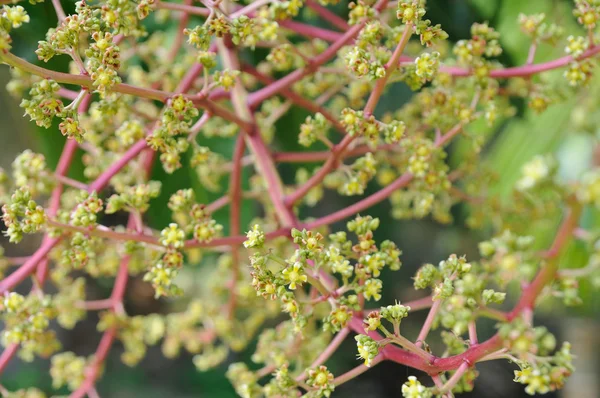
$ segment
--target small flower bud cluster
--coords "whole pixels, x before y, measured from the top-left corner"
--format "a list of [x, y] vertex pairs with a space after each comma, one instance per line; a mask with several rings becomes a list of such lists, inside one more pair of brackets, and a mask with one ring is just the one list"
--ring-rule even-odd
[[566, 38], [568, 43], [565, 48], [565, 52], [570, 55], [572, 55], [575, 59], [579, 57], [588, 49], [589, 45], [588, 39], [584, 37], [580, 36], [575, 37], [571, 35]]
[[233, 385], [238, 395], [242, 397], [251, 397], [260, 395], [260, 390], [257, 381], [256, 375], [248, 369], [247, 365], [243, 363], [232, 363], [229, 367], [226, 373], [227, 377]]
[[526, 362], [518, 363], [521, 369], [515, 371], [515, 381], [522, 384], [526, 385], [525, 390], [529, 395], [543, 394], [560, 389], [564, 386], [567, 378], [571, 375], [574, 370], [572, 363], [573, 358], [570, 352], [570, 343], [564, 343], [559, 351], [549, 358], [541, 359], [530, 362]]
[[222, 71], [218, 71], [213, 74], [214, 81], [218, 87], [222, 87], [225, 91], [229, 91], [235, 86], [236, 80], [240, 73], [239, 71], [233, 71], [226, 69]]
[[373, 115], [366, 117], [362, 111], [357, 111], [350, 108], [346, 108], [341, 111], [341, 117], [340, 122], [351, 136], [355, 136], [364, 137], [367, 144], [373, 148], [385, 142], [390, 143], [396, 143], [400, 141], [403, 136], [407, 126], [401, 120], [392, 120], [387, 123], [379, 122]]
[[563, 34], [563, 28], [553, 23], [546, 23], [546, 15], [543, 13], [530, 15], [519, 14], [518, 20], [521, 30], [535, 41], [539, 41], [554, 45]]
[[47, 166], [44, 154], [35, 153], [28, 149], [16, 157], [12, 164], [12, 175], [15, 186], [21, 188], [28, 188], [33, 196], [49, 193], [54, 184], [51, 177], [51, 173]]
[[91, 35], [94, 41], [86, 51], [87, 62], [86, 63], [86, 68], [90, 73], [95, 88], [101, 95], [105, 95], [113, 86], [121, 82], [121, 78], [117, 74], [120, 66], [120, 50], [118, 46], [114, 44], [114, 38], [112, 34], [108, 32], [104, 33], [99, 32], [95, 32]]
[[2, 210], [2, 219], [7, 228], [4, 234], [9, 237], [9, 241], [13, 243], [17, 243], [21, 241], [24, 234], [30, 234], [38, 232], [45, 226], [47, 218], [44, 209], [33, 200], [30, 191], [23, 187], [16, 190], [10, 199], [10, 202], [3, 205]]
[[402, 385], [402, 390], [401, 390], [403, 398], [429, 398], [434, 397], [430, 389], [421, 384], [419, 380], [414, 376], [409, 376], [407, 382]]
[[33, 85], [29, 93], [29, 99], [23, 99], [20, 104], [21, 108], [25, 108], [25, 113], [39, 126], [50, 128], [54, 117], [59, 115], [63, 110], [63, 102], [58, 98], [57, 93], [60, 87], [55, 81], [47, 79], [43, 79]]
[[597, 171], [590, 171], [585, 173], [581, 180], [581, 183], [576, 192], [578, 200], [585, 204], [593, 204], [596, 208], [600, 208], [600, 173]]
[[500, 286], [504, 286], [514, 279], [524, 279], [529, 280], [535, 273], [537, 265], [533, 248], [534, 238], [531, 236], [519, 236], [506, 229], [502, 234], [487, 241], [482, 241], [479, 245], [479, 252], [483, 258], [482, 263], [483, 267], [493, 274], [493, 276]]
[[360, 335], [354, 336], [357, 343], [358, 355], [359, 358], [364, 360], [364, 366], [370, 367], [372, 362], [379, 353], [380, 345], [370, 337], [366, 335]]
[[[448, 259], [439, 263], [438, 268], [431, 264], [426, 264], [420, 268], [414, 278], [415, 289], [432, 288], [432, 300], [443, 300], [440, 308], [439, 321], [444, 328], [449, 329], [458, 335], [465, 333], [469, 322], [473, 319], [476, 311], [480, 308], [484, 308], [489, 301], [490, 292], [485, 293], [485, 288], [488, 281], [482, 277], [480, 269], [467, 262], [465, 258], [451, 255]], [[501, 300], [502, 294], [498, 293], [493, 299]]]
[[463, 63], [472, 64], [477, 60], [484, 56], [487, 57], [496, 57], [500, 55], [502, 51], [498, 41], [500, 37], [499, 33], [496, 31], [486, 23], [481, 24], [476, 23], [471, 26], [471, 34], [472, 38], [469, 40], [462, 40], [457, 43], [454, 49], [454, 54], [458, 56], [458, 60]]
[[85, 301], [86, 294], [85, 293], [86, 283], [84, 277], [79, 277], [65, 284], [63, 289], [56, 294], [53, 298], [53, 304], [56, 309], [57, 317], [56, 319], [60, 326], [66, 329], [73, 329], [78, 322], [85, 318], [86, 314], [86, 310], [79, 308], [79, 304]]
[[327, 368], [326, 366], [319, 366], [318, 368], [309, 370], [308, 375], [307, 384], [312, 387], [316, 389], [317, 396], [329, 397], [336, 387], [333, 383], [334, 376]]
[[420, 0], [402, 0], [398, 2], [397, 17], [399, 19], [401, 19], [404, 24], [417, 24], [424, 15], [425, 15], [426, 11], [423, 5], [424, 2]]
[[0, 51], [7, 51], [11, 49], [12, 40], [9, 33], [12, 29], [20, 27], [23, 23], [27, 23], [30, 21], [30, 17], [22, 6], [12, 6], [4, 5], [0, 11]]
[[451, 185], [448, 179], [448, 167], [445, 161], [445, 152], [434, 145], [432, 141], [428, 139], [408, 137], [400, 141], [402, 152], [398, 154], [395, 168], [380, 172], [379, 179], [382, 184], [386, 185], [393, 181], [394, 177], [408, 171], [413, 175], [414, 181], [408, 191], [396, 191], [389, 197], [392, 204], [392, 217], [397, 218], [422, 218], [431, 214], [438, 222], [447, 223], [451, 221], [450, 211], [451, 201], [447, 192]]
[[[61, 260], [61, 264], [67, 272], [73, 269], [82, 269], [96, 265], [98, 259], [96, 255], [96, 251], [100, 245], [100, 240], [97, 238], [90, 238], [80, 232], [78, 232], [72, 235], [68, 248], [62, 252]], [[64, 280], [65, 276], [57, 269], [53, 274], [53, 278], [56, 280]], [[82, 219], [86, 219], [86, 210], [82, 210], [83, 215]], [[95, 218], [95, 213], [90, 215]]]
[[420, 56], [415, 59], [415, 73], [418, 77], [422, 78], [424, 82], [432, 80], [435, 76], [438, 70], [439, 66], [439, 52], [434, 52], [432, 53], [424, 53]]
[[313, 116], [307, 116], [304, 123], [300, 127], [300, 132], [298, 136], [298, 141], [302, 146], [307, 147], [311, 146], [315, 142], [321, 138], [326, 137], [328, 128], [330, 124], [321, 113], [317, 113]]
[[378, 311], [371, 311], [363, 321], [363, 325], [366, 332], [378, 330], [382, 331], [386, 335], [392, 335], [383, 324], [382, 326], [381, 320], [384, 319], [391, 323], [393, 326], [394, 333], [399, 333], [402, 319], [407, 317], [411, 307], [401, 305], [398, 301], [396, 304], [383, 307]]
[[246, 14], [239, 17], [232, 20], [229, 29], [234, 44], [254, 48], [259, 40], [270, 41], [275, 41], [277, 38], [278, 23], [267, 18], [262, 17], [258, 18], [249, 18]]
[[500, 327], [499, 332], [503, 340], [504, 346], [520, 358], [526, 360], [540, 356], [548, 356], [556, 347], [556, 339], [544, 326], [532, 327], [525, 321], [521, 317], [510, 323], [505, 323]]
[[194, 107], [193, 103], [182, 95], [175, 95], [168, 103], [163, 112], [157, 128], [147, 138], [148, 145], [153, 149], [161, 152], [160, 159], [164, 169], [168, 173], [172, 173], [176, 170], [181, 167], [180, 158], [182, 153], [188, 150], [189, 144], [188, 139], [178, 136], [188, 134], [191, 125], [192, 119], [198, 116], [198, 110]]
[[557, 162], [551, 157], [538, 155], [522, 167], [522, 172], [523, 176], [517, 181], [516, 186], [517, 189], [523, 191], [529, 191], [544, 185], [545, 184], [552, 184], [556, 174], [557, 168]]
[[39, 296], [35, 294], [31, 294], [25, 297], [15, 292], [10, 292], [5, 296], [0, 304], [0, 314], [5, 325], [4, 331], [2, 335], [2, 341], [4, 345], [13, 344], [21, 344], [23, 351], [22, 353], [26, 359], [31, 360], [35, 354], [46, 357], [50, 355], [59, 348], [60, 345], [56, 338], [54, 331], [49, 330], [50, 321], [56, 317], [56, 311], [49, 296]]
[[50, 374], [52, 378], [52, 384], [53, 388], [57, 389], [63, 386], [67, 386], [72, 391], [76, 390], [83, 382], [86, 376], [85, 372], [88, 365], [88, 361], [85, 357], [77, 356], [72, 352], [62, 352], [62, 353], [54, 355], [51, 360]]
[[[187, 189], [178, 191], [170, 197], [168, 206], [174, 213], [174, 217], [182, 227], [182, 239], [189, 234], [193, 234], [194, 238], [200, 242], [207, 243], [220, 236], [223, 227], [215, 221], [205, 207], [206, 206], [195, 203], [195, 196], [192, 189]], [[176, 224], [170, 224], [174, 228], [181, 228]], [[184, 244], [182, 240], [178, 245]]]
[[575, 0], [575, 7], [573, 10], [573, 15], [577, 17], [577, 21], [586, 29], [591, 29], [595, 28], [597, 23], [600, 18], [600, 4], [593, 0]]
[[362, 195], [364, 192], [368, 184], [375, 176], [377, 172], [377, 161], [370, 152], [364, 156], [359, 158], [350, 166], [344, 168], [337, 172], [329, 175], [324, 182], [328, 188], [336, 188], [340, 194], [347, 196]]
[[573, 87], [581, 86], [587, 84], [593, 75], [593, 70], [595, 66], [595, 63], [587, 59], [582, 61], [574, 61], [570, 63], [568, 67], [563, 74], [569, 85]]
[[349, 2], [348, 8], [350, 9], [348, 22], [350, 25], [354, 25], [365, 19], [371, 18], [375, 15], [375, 11], [372, 6], [373, 4], [371, 1], [359, 0], [356, 2]]
[[375, 80], [385, 76], [385, 69], [383, 64], [380, 60], [376, 59], [365, 50], [359, 47], [355, 47], [346, 53], [345, 59], [347, 67], [358, 77], [362, 77], [366, 76], [371, 80]]
[[[324, 188], [320, 185], [314, 187], [305, 195], [302, 202], [308, 206], [313, 207], [319, 203], [323, 197], [324, 193]], [[309, 179], [311, 175], [309, 171], [305, 168], [299, 168], [296, 173], [295, 182], [300, 185], [306, 183]]]
[[301, 67], [302, 63], [302, 59], [294, 50], [291, 44], [285, 43], [272, 49], [268, 55], [266, 59], [273, 67], [276, 71], [286, 71], [291, 69], [295, 67]]
[[[284, 312], [290, 313], [296, 328], [303, 329], [307, 319], [302, 315], [305, 304], [300, 303], [293, 292], [304, 284], [308, 283], [316, 287], [325, 294], [323, 280], [316, 271], [321, 268], [340, 274], [347, 286], [346, 293], [352, 290], [368, 299], [380, 300], [381, 296], [382, 282], [372, 276], [378, 276], [386, 264], [393, 270], [399, 269], [401, 264], [399, 258], [401, 253], [394, 244], [388, 241], [383, 242], [379, 251], [372, 238], [372, 232], [379, 226], [379, 220], [368, 217], [360, 217], [347, 224], [349, 229], [358, 235], [359, 243], [354, 245], [346, 237], [345, 233], [334, 234], [329, 237], [331, 244], [327, 246], [321, 234], [305, 230], [292, 230], [292, 238], [298, 249], [287, 259], [279, 258], [275, 255], [264, 250], [264, 233], [256, 227], [248, 233], [248, 238], [245, 243], [246, 247], [259, 250], [251, 257], [253, 285], [259, 295], [271, 300], [279, 299]], [[346, 326], [352, 317], [353, 312], [359, 309], [357, 294], [349, 294], [337, 297], [336, 302], [323, 320], [323, 329], [336, 332]], [[279, 270], [270, 266], [272, 262], [279, 263]], [[349, 261], [356, 257], [357, 263], [353, 266]]]
[[134, 186], [126, 187], [122, 193], [112, 195], [107, 201], [105, 213], [110, 214], [123, 210], [130, 212], [135, 211], [142, 213], [146, 212], [148, 210], [150, 200], [157, 197], [160, 193], [161, 183], [157, 181], [151, 181], [147, 184], [141, 184]]

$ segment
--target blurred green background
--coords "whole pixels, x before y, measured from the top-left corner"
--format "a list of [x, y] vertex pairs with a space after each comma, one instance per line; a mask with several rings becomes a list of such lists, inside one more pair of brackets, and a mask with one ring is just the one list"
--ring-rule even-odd
[[[500, 172], [501, 178], [496, 194], [507, 195], [519, 175], [522, 164], [536, 154], [555, 153], [561, 162], [561, 174], [565, 179], [577, 176], [592, 163], [592, 134], [572, 130], [570, 120], [579, 100], [575, 98], [552, 108], [541, 116], [532, 114], [522, 102], [515, 102], [518, 114], [494, 132], [497, 136], [485, 150], [487, 161]], [[120, 347], [116, 345], [106, 365], [106, 373], [97, 386], [101, 397], [234, 397], [235, 393], [224, 376], [227, 364], [207, 373], [196, 372], [190, 357], [185, 355], [176, 360], [165, 360], [158, 347], [151, 348], [139, 367], [130, 368], [119, 362]], [[504, 53], [500, 59], [507, 66], [523, 64], [530, 44], [518, 29], [517, 18], [520, 11], [527, 14], [545, 12], [551, 20], [557, 20], [567, 26], [574, 26], [575, 22], [570, 10], [571, 2], [566, 0], [428, 0], [428, 16], [434, 23], [441, 23], [453, 41], [469, 37], [470, 24], [487, 20], [500, 31]], [[471, 231], [464, 227], [465, 211], [459, 205], [454, 211], [456, 222], [453, 226], [442, 226], [430, 221], [384, 222], [376, 234], [378, 239], [392, 239], [404, 250], [403, 268], [400, 273], [384, 275], [386, 287], [383, 302], [411, 299], [410, 277], [423, 262], [437, 262], [452, 253], [477, 258], [477, 242], [489, 236]], [[598, 361], [599, 347], [598, 299], [586, 290], [586, 305], [576, 309], [553, 308], [551, 317], [542, 312], [535, 321], [549, 327], [559, 338], [572, 341], [578, 370], [560, 396], [583, 398], [600, 397]], [[44, 152], [51, 167], [55, 165], [64, 141], [57, 129], [40, 130], [21, 116], [23, 112], [3, 88], [9, 79], [8, 67], [0, 67], [0, 141], [0, 167], [9, 168], [14, 157], [26, 148]], [[336, 390], [334, 397], [399, 397], [401, 386], [413, 372], [397, 364], [384, 363]], [[512, 383], [514, 367], [504, 362], [490, 362], [477, 367], [481, 373], [471, 397], [526, 397], [520, 385]], [[18, 55], [36, 63], [34, 50], [48, 28], [55, 26], [57, 18], [49, 1], [32, 7], [25, 4], [32, 18], [31, 23], [16, 31], [14, 50]], [[10, 390], [34, 385], [49, 391], [48, 361], [40, 360], [28, 365], [14, 359], [0, 379], [1, 383]], [[59, 331], [65, 349], [86, 356], [94, 351], [101, 335], [95, 329], [95, 314], [91, 314], [72, 331]], [[194, 186], [201, 201], [214, 199], [214, 195], [205, 192], [189, 171], [182, 169], [167, 180], [159, 165], [154, 171], [153, 179], [163, 180], [162, 202], [179, 187]], [[167, 310], [170, 303], [153, 301], [141, 282], [134, 281], [129, 288], [148, 299], [132, 299], [133, 294], [128, 294], [127, 309], [131, 315]], [[342, 372], [356, 365], [356, 347], [349, 338], [332, 361], [332, 371]], [[396, 109], [412, 95], [407, 88], [398, 83], [384, 97], [377, 111]], [[319, 209], [301, 211], [303, 217], [322, 215], [353, 202], [353, 198], [342, 198], [329, 193]], [[303, 110], [292, 108], [291, 112], [278, 122], [279, 132], [291, 131], [289, 126], [298, 126], [307, 115]], [[294, 134], [277, 134], [274, 144], [279, 150], [299, 150]], [[8, 256], [24, 255], [33, 251], [36, 243], [30, 240], [26, 245], [10, 246], [3, 240]], [[170, 220], [166, 206], [158, 206], [148, 221], [154, 226], [164, 225]], [[219, 139], [205, 142], [229, 157], [234, 141]], [[586, 264], [580, 247], [574, 246], [565, 260], [571, 266]], [[560, 55], [563, 50], [542, 46], [535, 61], [544, 61]], [[385, 202], [367, 211], [373, 216], [389, 220], [389, 205]], [[426, 313], [418, 313], [408, 322], [409, 333], [415, 333]], [[537, 227], [531, 233], [546, 241], [551, 238], [552, 228]], [[48, 67], [66, 69], [66, 57], [57, 57]], [[244, 208], [244, 222], [251, 220], [255, 209], [247, 202]], [[106, 296], [110, 286], [92, 286], [98, 297]], [[460, 162], [460, 148], [452, 147], [451, 163]], [[286, 181], [293, 181], [293, 169], [280, 167]], [[495, 333], [491, 324], [479, 331], [482, 338]], [[249, 358], [249, 352], [239, 357], [231, 357], [228, 362]], [[74, 167], [72, 178], [80, 177], [81, 167]], [[342, 14], [347, 2], [343, 1], [335, 8]], [[73, 2], [63, 1], [66, 11], [73, 8]], [[304, 19], [316, 22], [314, 15], [303, 15]], [[225, 220], [227, 211], [216, 215]], [[591, 214], [585, 222], [594, 223]], [[588, 116], [595, 120], [599, 118], [594, 114]]]

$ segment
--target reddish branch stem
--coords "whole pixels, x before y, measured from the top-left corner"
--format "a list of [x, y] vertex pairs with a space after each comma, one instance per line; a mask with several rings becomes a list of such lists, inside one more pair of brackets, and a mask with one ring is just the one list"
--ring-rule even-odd
[[[569, 55], [547, 62], [535, 64], [528, 64], [520, 66], [507, 68], [497, 69], [490, 71], [490, 77], [495, 78], [525, 77], [547, 71], [564, 67], [575, 60], [575, 58]], [[472, 71], [469, 69], [457, 67], [442, 66], [439, 71], [458, 77], [471, 75]], [[600, 46], [593, 46], [583, 53], [577, 60], [581, 60], [592, 57], [600, 53]]]
[[322, 18], [327, 21], [334, 26], [343, 31], [348, 30], [349, 26], [345, 19], [342, 18], [327, 8], [319, 4], [313, 0], [307, 0], [306, 3], [307, 6], [312, 9]]
[[[240, 219], [242, 184], [241, 173], [242, 175], [242, 163], [241, 161], [245, 151], [245, 144], [244, 135], [242, 134], [237, 137], [233, 155], [233, 168], [230, 177], [229, 191], [230, 193], [230, 231], [232, 235], [236, 235], [240, 234]], [[227, 308], [227, 312], [229, 319], [233, 319], [236, 302], [236, 295], [235, 288], [239, 275], [240, 257], [237, 245], [232, 245], [231, 256], [232, 254], [232, 275], [229, 300]]]
[[[347, 134], [344, 128], [336, 117], [323, 107], [319, 105], [315, 102], [305, 98], [290, 89], [282, 89], [281, 94], [295, 104], [311, 112], [315, 113], [319, 112], [330, 122], [331, 122], [335, 129], [343, 134]], [[247, 73], [255, 77], [264, 84], [272, 84], [275, 80], [257, 71], [254, 67], [247, 65], [243, 65], [242, 70]]]

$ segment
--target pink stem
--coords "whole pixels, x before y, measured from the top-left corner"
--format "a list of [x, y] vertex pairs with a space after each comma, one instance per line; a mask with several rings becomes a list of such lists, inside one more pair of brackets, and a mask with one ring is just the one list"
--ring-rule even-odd
[[[325, 225], [331, 224], [349, 217], [367, 208], [384, 200], [396, 190], [405, 186], [412, 180], [413, 176], [409, 173], [405, 173], [395, 181], [381, 190], [348, 207], [310, 222], [299, 224], [297, 228], [313, 229]], [[205, 243], [198, 242], [194, 240], [190, 240], [185, 243], [185, 247], [204, 247], [227, 246], [234, 244], [240, 244], [246, 240], [245, 236], [242, 235], [238, 236], [231, 236], [212, 240], [211, 242]], [[266, 234], [266, 237], [270, 239], [281, 236], [287, 235], [290, 231], [290, 227], [284, 227]]]
[[267, 186], [270, 197], [278, 217], [284, 226], [291, 227], [297, 223], [291, 211], [285, 205], [283, 199], [283, 189], [282, 184], [272, 159], [263, 141], [259, 131], [255, 131], [255, 133], [247, 136], [247, 143], [254, 155], [257, 168], [264, 179]]
[[460, 380], [469, 367], [469, 363], [465, 361], [458, 368], [449, 380], [444, 384], [440, 390], [440, 393], [444, 394], [451, 391], [456, 385]]
[[329, 344], [313, 362], [309, 368], [315, 368], [325, 363], [336, 351], [346, 338], [350, 332], [350, 328], [344, 328], [336, 334]]
[[60, 240], [59, 238], [50, 238], [44, 240], [41, 245], [31, 257], [21, 266], [5, 278], [0, 281], [0, 296], [12, 289], [34, 272], [39, 262], [45, 258], [52, 248], [56, 246]]
[[71, 394], [69, 398], [84, 398], [90, 388], [93, 388], [95, 382], [99, 375], [100, 368], [106, 359], [111, 348], [117, 333], [116, 328], [111, 328], [104, 333], [94, 355], [94, 361], [87, 370], [85, 379], [78, 389]]
[[409, 23], [404, 26], [404, 31], [397, 46], [394, 51], [391, 58], [385, 66], [386, 72], [383, 78], [378, 79], [364, 109], [364, 114], [369, 117], [374, 111], [377, 104], [385, 88], [390, 77], [397, 68], [399, 63], [400, 58], [412, 34], [413, 27], [412, 23]]
[[432, 306], [418, 336], [415, 345], [420, 348], [424, 343], [427, 337], [439, 310], [443, 301], [440, 299], [434, 301]]
[[278, 21], [279, 25], [292, 31], [303, 36], [311, 38], [315, 38], [323, 40], [330, 42], [334, 42], [338, 40], [342, 37], [342, 34], [340, 33], [325, 29], [300, 23], [295, 21], [289, 20], [285, 20], [281, 21]]
[[559, 229], [552, 245], [545, 255], [549, 260], [536, 277], [528, 286], [523, 293], [521, 299], [508, 316], [509, 320], [513, 319], [525, 310], [532, 309], [537, 298], [548, 283], [553, 280], [557, 272], [558, 264], [556, 258], [561, 252], [563, 248], [570, 239], [574, 230], [576, 229], [581, 213], [579, 206], [574, 206], [569, 211], [562, 223]]
[[405, 173], [400, 177], [389, 185], [377, 192], [345, 208], [305, 224], [303, 227], [309, 229], [313, 229], [323, 225], [328, 225], [337, 221], [339, 221], [349, 217], [384, 200], [388, 197], [395, 191], [407, 185], [414, 177], [409, 173]]
[[21, 265], [27, 261], [30, 257], [31, 256], [22, 256], [20, 257], [4, 257], [3, 260], [7, 261], [9, 265]]
[[[233, 106], [237, 114], [245, 120], [252, 120], [248, 123], [251, 127], [246, 131], [246, 142], [251, 152], [254, 156], [257, 171], [261, 175], [268, 187], [268, 193], [271, 199], [277, 217], [284, 227], [290, 227], [295, 225], [297, 221], [291, 210], [284, 205], [283, 198], [283, 184], [268, 149], [267, 149], [255, 120], [253, 118], [251, 108], [248, 101], [243, 101], [247, 98], [247, 93], [238, 77], [232, 93], [232, 98]], [[236, 54], [228, 47], [224, 41], [219, 41], [218, 44], [224, 65], [230, 69], [239, 70], [240, 66], [239, 60]]]
[[402, 305], [410, 307], [410, 308], [412, 312], [421, 310], [429, 308], [433, 305], [433, 301], [431, 296], [428, 296], [423, 298], [414, 300], [407, 302], [402, 303]]
[[442, 147], [458, 134], [461, 132], [464, 125], [460, 123], [456, 125], [450, 130], [445, 134], [436, 139], [435, 146], [438, 147]]
[[9, 344], [3, 351], [1, 355], [0, 353], [0, 374], [1, 374], [17, 351], [18, 351], [19, 345], [17, 344]]
[[229, 203], [230, 199], [229, 195], [225, 195], [206, 206], [206, 210], [211, 213], [216, 211], [225, 206]]
[[188, 14], [208, 17], [210, 14], [210, 9], [193, 6], [185, 4], [181, 4], [168, 2], [164, 1], [158, 1], [156, 5], [157, 9], [166, 9], [183, 12]]
[[66, 15], [62, 6], [60, 2], [60, 0], [52, 0], [52, 3], [58, 18], [59, 23], [60, 23], [65, 20], [66, 16]]
[[475, 320], [471, 320], [468, 324], [468, 329], [470, 344], [474, 345], [478, 344], [478, 340], [476, 324]]
[[372, 366], [368, 367], [363, 364], [360, 365], [341, 375], [337, 377], [333, 380], [333, 384], [337, 386], [342, 384], [350, 380], [355, 378], [361, 374], [371, 369], [378, 364], [384, 360], [384, 357], [380, 355], [371, 361], [371, 365]]
[[[331, 155], [331, 150], [326, 151], [306, 152], [276, 152], [272, 154], [274, 161], [278, 162], [287, 163], [310, 162], [315, 162], [326, 161]], [[360, 156], [370, 152], [375, 153], [397, 149], [400, 147], [396, 144], [383, 144], [374, 149], [366, 145], [359, 146], [345, 151], [342, 157], [344, 158]]]
[[146, 139], [141, 139], [130, 147], [123, 155], [120, 159], [107, 168], [96, 180], [89, 185], [90, 192], [99, 192], [109, 183], [113, 176], [122, 170], [127, 164], [141, 153], [147, 146]]
[[[320, 112], [327, 120], [331, 122], [335, 129], [343, 134], [347, 134], [344, 128], [335, 116], [330, 113], [329, 111], [315, 103], [315, 102], [305, 98], [289, 89], [285, 89], [281, 91], [282, 95], [290, 100], [294, 103], [314, 113]], [[274, 80], [258, 71], [253, 67], [246, 65], [242, 66], [243, 71], [255, 77], [260, 81], [264, 83], [271, 84]]]
[[284, 199], [286, 206], [292, 206], [301, 199], [314, 187], [321, 183], [330, 172], [336, 168], [343, 153], [353, 140], [353, 136], [346, 135], [343, 140], [332, 149], [331, 154], [321, 168], [307, 181], [295, 191]]
[[[179, 26], [177, 30], [177, 34], [176, 34], [174, 42], [171, 46], [171, 49], [168, 56], [168, 60], [174, 61], [178, 53], [182, 46], [184, 38], [184, 31], [189, 21], [189, 15], [186, 11], [180, 16]], [[184, 5], [191, 5], [192, 0], [184, 0]]]
[[[86, 376], [84, 381], [70, 396], [70, 398], [83, 398], [90, 390], [94, 388], [95, 383], [99, 376], [100, 370], [109, 353], [117, 334], [117, 327], [113, 327], [104, 332], [95, 354], [93, 362], [86, 370]], [[129, 270], [128, 268], [131, 257], [127, 255], [121, 261], [110, 298], [112, 305], [112, 311], [117, 312], [122, 306], [126, 288], [129, 277]], [[146, 178], [149, 177], [155, 155], [155, 152], [151, 151], [143, 160], [143, 164]], [[133, 228], [136, 223], [136, 213], [130, 213], [128, 220], [128, 228]], [[141, 224], [136, 228], [138, 234], [142, 234], [143, 228]]]
[[[85, 75], [77, 75], [49, 70], [33, 64], [8, 52], [0, 52], [0, 57], [2, 61], [14, 67], [22, 69], [30, 73], [46, 78], [50, 78], [60, 83], [67, 83], [81, 86], [83, 88], [90, 88], [93, 86], [91, 78]], [[196, 105], [208, 111], [212, 114], [239, 125], [242, 129], [249, 130], [251, 126], [239, 118], [232, 112], [208, 99], [205, 94], [197, 94], [184, 96]], [[155, 89], [136, 86], [123, 83], [119, 83], [112, 87], [112, 91], [120, 93], [148, 99], [157, 100], [165, 102], [176, 93], [163, 91]]]
[[528, 53], [527, 59], [526, 61], [526, 65], [529, 65], [533, 64], [533, 63], [537, 49], [537, 41], [534, 40], [534, 41], [530, 46]]
[[[240, 214], [242, 183], [241, 179], [242, 175], [242, 166], [241, 161], [245, 151], [245, 137], [241, 133], [236, 140], [233, 157], [233, 169], [230, 176], [230, 182], [229, 186], [230, 196], [230, 235], [240, 235]], [[233, 319], [236, 303], [236, 294], [235, 289], [239, 274], [239, 269], [240, 257], [237, 245], [233, 245], [231, 253], [232, 257], [232, 275], [229, 300], [227, 308], [227, 312], [229, 319]]]
[[[576, 60], [570, 55], [546, 62], [537, 64], [524, 65], [515, 67], [498, 69], [490, 71], [490, 77], [495, 78], [525, 77], [547, 71], [563, 67]], [[472, 70], [458, 67], [452, 67], [442, 66], [439, 71], [456, 76], [471, 76]], [[595, 46], [590, 48], [580, 56], [577, 60], [582, 60], [592, 57], [600, 52], [600, 46]]]
[[86, 310], [103, 310], [111, 308], [115, 307], [114, 306], [113, 300], [109, 298], [110, 299], [106, 299], [90, 301], [83, 302], [80, 307]]
[[345, 19], [342, 18], [336, 14], [325, 7], [317, 3], [313, 0], [307, 0], [306, 3], [307, 6], [312, 9], [321, 17], [342, 31], [346, 31], [349, 27], [349, 26]]
[[258, 9], [269, 4], [272, 0], [255, 0], [248, 5], [238, 9], [238, 10], [230, 14], [229, 17], [233, 19], [239, 17], [243, 15], [248, 15], [252, 14]]
[[75, 91], [71, 90], [61, 87], [58, 91], [57, 93], [60, 97], [71, 100], [71, 101], [78, 97], [78, 93]]

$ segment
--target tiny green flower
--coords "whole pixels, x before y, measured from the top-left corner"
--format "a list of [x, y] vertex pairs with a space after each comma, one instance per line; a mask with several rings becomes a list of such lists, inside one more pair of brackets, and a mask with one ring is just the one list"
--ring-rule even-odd
[[305, 282], [307, 282], [308, 278], [306, 274], [304, 274], [304, 268], [302, 263], [297, 261], [282, 270], [282, 274], [287, 283], [290, 289], [295, 290], [297, 286], [301, 286]]
[[407, 382], [402, 385], [402, 396], [406, 398], [429, 398], [433, 396], [431, 391], [427, 388], [421, 384], [415, 376], [409, 376]]
[[373, 299], [378, 302], [381, 298], [382, 281], [378, 279], [370, 279], [365, 282], [364, 291], [364, 297], [368, 300]]
[[264, 245], [265, 239], [265, 235], [261, 228], [259, 224], [255, 224], [252, 229], [253, 230], [248, 231], [246, 235], [247, 239], [243, 244], [245, 248], [260, 248]]
[[365, 335], [356, 335], [355, 339], [357, 343], [358, 357], [364, 360], [364, 365], [370, 368], [372, 362], [379, 353], [380, 348], [378, 343], [370, 337]]
[[185, 232], [181, 229], [179, 227], [176, 223], [170, 223], [168, 227], [164, 228], [161, 232], [161, 241], [160, 239], [161, 244], [168, 247], [179, 248], [183, 247], [184, 243], [185, 236]]

